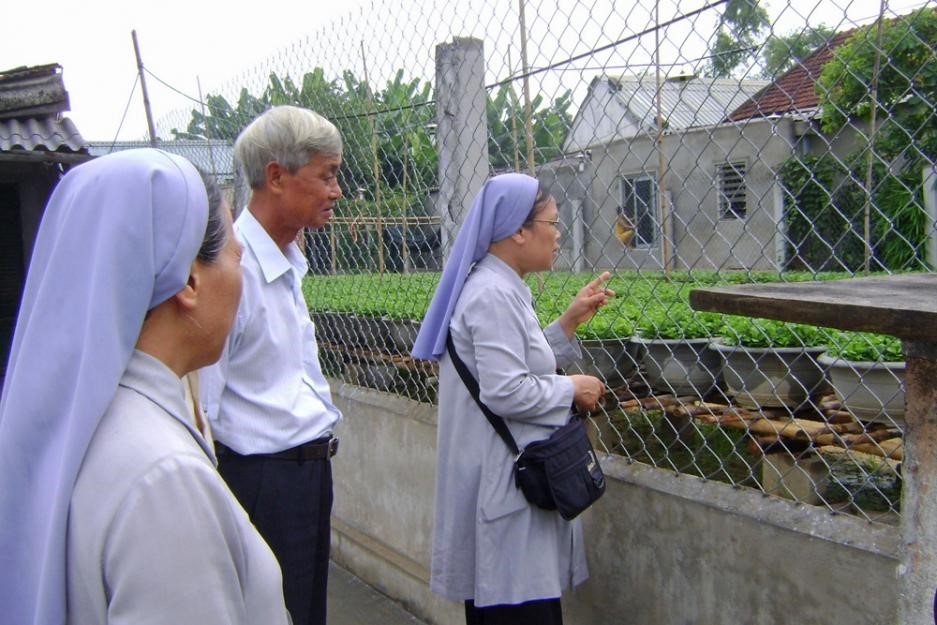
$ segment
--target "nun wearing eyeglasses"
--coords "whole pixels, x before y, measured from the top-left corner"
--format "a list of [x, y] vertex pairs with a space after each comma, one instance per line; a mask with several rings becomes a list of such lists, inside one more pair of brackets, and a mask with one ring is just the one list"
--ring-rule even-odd
[[240, 247], [232, 234], [230, 213], [213, 184], [209, 190], [197, 170], [185, 159], [152, 149], [119, 152], [75, 167], [61, 180], [48, 202], [33, 252], [14, 337], [0, 408], [0, 608], [3, 621], [19, 625], [174, 624], [288, 624], [278, 563], [216, 471], [214, 455], [186, 398], [183, 376], [218, 359], [240, 299]]
[[519, 448], [547, 437], [570, 420], [573, 401], [581, 409], [594, 409], [604, 391], [603, 383], [594, 376], [557, 374], [557, 367], [566, 367], [582, 355], [573, 334], [613, 293], [603, 287], [607, 272], [581, 289], [565, 312], [545, 329], [540, 327], [524, 277], [531, 273], [550, 270], [559, 247], [558, 210], [555, 200], [530, 176], [508, 173], [489, 179], [478, 194], [458, 234], [412, 350], [414, 357], [439, 361], [437, 472], [431, 575], [431, 590], [445, 597], [465, 602], [466, 624], [562, 624], [560, 593], [588, 578], [580, 520], [566, 521], [557, 512], [533, 507], [513, 482], [513, 455], [481, 411], [460, 378], [445, 347], [450, 333], [455, 351], [478, 382], [481, 402], [504, 418]]

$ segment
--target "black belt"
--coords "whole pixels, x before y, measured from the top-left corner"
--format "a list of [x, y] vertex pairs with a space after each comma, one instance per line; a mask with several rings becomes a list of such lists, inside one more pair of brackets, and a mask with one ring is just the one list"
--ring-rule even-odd
[[[326, 436], [280, 452], [272, 453], [250, 454], [251, 456], [262, 457], [271, 459], [301, 461], [327, 459], [332, 457], [338, 452], [339, 438], [332, 436]], [[216, 440], [215, 445], [216, 456], [229, 455], [241, 455]]]

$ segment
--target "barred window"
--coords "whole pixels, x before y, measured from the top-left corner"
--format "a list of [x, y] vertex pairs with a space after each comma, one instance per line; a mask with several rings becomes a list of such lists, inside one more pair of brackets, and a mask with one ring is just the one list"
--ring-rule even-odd
[[635, 235], [631, 242], [634, 247], [645, 247], [656, 244], [658, 228], [656, 214], [656, 184], [654, 179], [646, 176], [636, 176], [620, 178], [621, 188], [621, 197], [620, 214], [630, 223], [635, 230]]
[[747, 165], [743, 162], [730, 162], [719, 165], [717, 172], [719, 191], [719, 213], [721, 219], [745, 219], [747, 211], [745, 177]]

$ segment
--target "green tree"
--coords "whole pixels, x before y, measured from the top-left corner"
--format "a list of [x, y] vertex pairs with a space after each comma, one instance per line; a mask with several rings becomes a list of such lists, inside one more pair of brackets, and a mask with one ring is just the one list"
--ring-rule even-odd
[[[855, 180], [864, 182], [871, 218], [870, 244], [875, 258], [889, 269], [917, 269], [927, 266], [925, 251], [929, 219], [924, 209], [921, 164], [937, 161], [937, 25], [937, 9], [926, 7], [897, 18], [874, 23], [859, 29], [841, 46], [835, 50], [833, 58], [824, 66], [816, 88], [820, 99], [821, 129], [834, 136], [842, 131], [857, 132], [862, 140], [871, 134], [871, 141], [861, 141], [860, 148], [846, 159]], [[871, 178], [866, 181], [868, 168], [871, 163]], [[874, 112], [875, 128], [871, 128]]]
[[[493, 170], [514, 169], [516, 154], [519, 164], [519, 169], [524, 172], [528, 167], [527, 159], [528, 155], [525, 127], [525, 114], [523, 106], [510, 84], [502, 87], [488, 97], [486, 108], [489, 134], [488, 138], [489, 160]], [[561, 155], [563, 144], [572, 123], [572, 116], [569, 112], [572, 95], [568, 90], [553, 100], [549, 106], [545, 106], [543, 97], [538, 94], [531, 101], [531, 123], [535, 164], [541, 164]]]
[[779, 36], [770, 35], [765, 43], [762, 55], [764, 66], [762, 72], [763, 77], [769, 79], [775, 78], [806, 58], [822, 45], [831, 39], [835, 32], [831, 27], [821, 24], [815, 27], [808, 27], [803, 30]]
[[719, 78], [730, 77], [737, 68], [744, 63], [755, 59], [757, 49], [761, 42], [760, 36], [770, 23], [767, 12], [760, 4], [759, 0], [728, 0], [725, 10], [721, 18], [710, 53], [711, 57], [707, 71], [708, 76]]
[[233, 141], [247, 123], [269, 107], [269, 103], [265, 96], [258, 98], [250, 94], [247, 90], [242, 88], [236, 107], [232, 107], [223, 96], [209, 94], [206, 98], [207, 114], [203, 114], [200, 109], [193, 109], [191, 113], [192, 117], [185, 131], [179, 131], [175, 128], [171, 131], [174, 139], [219, 139]]
[[[937, 161], [937, 51], [937, 9], [926, 7], [896, 19], [885, 20], [881, 25], [881, 49], [878, 44], [878, 22], [859, 29], [834, 53], [834, 57], [824, 66], [817, 84], [817, 92], [820, 98], [821, 126], [824, 131], [833, 134], [850, 124], [869, 121], [875, 106], [877, 128], [874, 134], [874, 150], [879, 157], [886, 160], [900, 159], [907, 166], [915, 166], [923, 159]], [[879, 67], [876, 101], [872, 102], [872, 87], [876, 61]]]
[[389, 186], [426, 189], [434, 184], [437, 167], [437, 154], [430, 135], [430, 128], [435, 119], [435, 107], [423, 105], [432, 99], [432, 85], [428, 82], [423, 83], [418, 79], [406, 81], [403, 76], [403, 70], [399, 70], [378, 95], [379, 107], [386, 112], [377, 117], [377, 129], [382, 176]]
[[[197, 109], [192, 110], [190, 123], [184, 132], [172, 130], [176, 138], [207, 138], [233, 140], [247, 124], [270, 106], [290, 104], [315, 110], [334, 122], [342, 134], [344, 147], [341, 177], [346, 196], [374, 200], [380, 195], [396, 206], [416, 205], [436, 183], [438, 164], [437, 150], [431, 133], [436, 114], [431, 83], [417, 78], [407, 80], [402, 69], [380, 89], [375, 89], [346, 69], [340, 79], [329, 80], [321, 68], [316, 68], [297, 81], [271, 72], [261, 94], [256, 97], [243, 88], [235, 107], [219, 95], [208, 95], [206, 115]], [[527, 144], [524, 127], [524, 107], [509, 84], [489, 95], [487, 105], [490, 162], [494, 169], [513, 168], [515, 149], [519, 155], [521, 170], [527, 169]], [[536, 95], [531, 102], [534, 161], [539, 164], [559, 156], [572, 121], [570, 111], [572, 93], [568, 90], [547, 105], [542, 95]], [[374, 173], [375, 154], [372, 145], [372, 131], [376, 140], [377, 182]], [[516, 146], [512, 130], [512, 122], [517, 132]], [[412, 200], [401, 200], [401, 192]]]

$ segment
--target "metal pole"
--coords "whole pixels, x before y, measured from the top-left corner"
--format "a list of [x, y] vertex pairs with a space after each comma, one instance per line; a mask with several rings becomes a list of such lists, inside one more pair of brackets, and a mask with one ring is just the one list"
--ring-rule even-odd
[[137, 65], [139, 78], [142, 90], [146, 118], [150, 140], [150, 145], [155, 147], [157, 144], [157, 139], [154, 127], [148, 94], [146, 84], [144, 72], [144, 68], [139, 48], [136, 31], [132, 29], [132, 38]]

